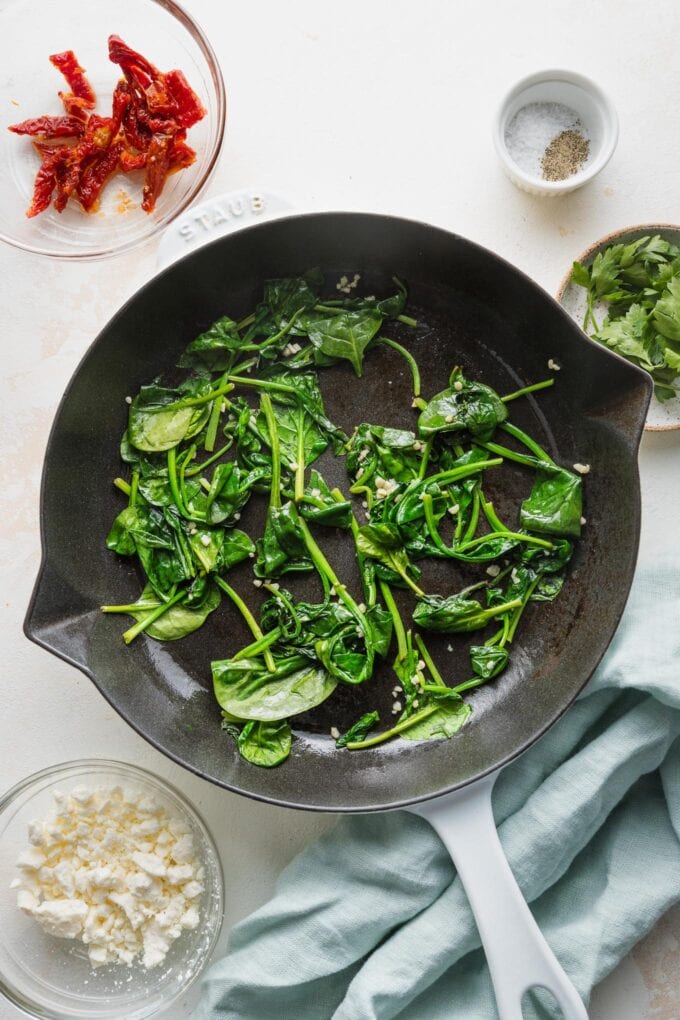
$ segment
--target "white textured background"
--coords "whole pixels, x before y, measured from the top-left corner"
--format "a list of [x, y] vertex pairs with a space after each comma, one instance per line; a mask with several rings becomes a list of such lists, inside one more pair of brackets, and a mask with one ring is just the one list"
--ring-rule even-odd
[[[643, 5], [626, 0], [574, 2], [445, 0], [364, 0], [225, 3], [186, 0], [209, 36], [221, 61], [229, 96], [229, 119], [222, 159], [207, 194], [255, 184], [285, 194], [303, 209], [363, 209], [424, 219], [464, 234], [506, 256], [553, 293], [573, 258], [593, 239], [627, 224], [648, 221], [680, 222], [680, 61], [678, 57], [680, 7], [672, 0]], [[262, 806], [212, 788], [164, 759], [134, 734], [112, 711], [85, 677], [25, 641], [21, 624], [39, 561], [38, 508], [40, 468], [49, 426], [62, 391], [85, 348], [118, 307], [154, 272], [154, 246], [122, 259], [82, 266], [43, 261], [3, 246], [0, 252], [2, 469], [0, 545], [3, 616], [3, 691], [0, 715], [0, 787], [5, 788], [36, 769], [77, 756], [111, 756], [141, 764], [172, 779], [199, 806], [221, 847], [226, 873], [227, 912], [223, 940], [231, 924], [268, 897], [278, 870], [331, 820]], [[519, 192], [501, 175], [491, 143], [491, 119], [502, 94], [521, 76], [547, 66], [566, 67], [594, 77], [611, 95], [621, 118], [621, 140], [612, 162], [592, 185], [563, 199], [539, 200]], [[680, 911], [671, 912], [595, 994], [591, 1015], [598, 1020], [676, 1020], [680, 1015], [677, 963], [680, 944]], [[642, 554], [661, 538], [675, 540], [680, 492], [680, 432], [645, 437], [641, 455], [644, 506]], [[188, 1002], [166, 1013], [167, 1020], [179, 1020], [189, 1014]], [[20, 1015], [0, 1003], [0, 1020]]]

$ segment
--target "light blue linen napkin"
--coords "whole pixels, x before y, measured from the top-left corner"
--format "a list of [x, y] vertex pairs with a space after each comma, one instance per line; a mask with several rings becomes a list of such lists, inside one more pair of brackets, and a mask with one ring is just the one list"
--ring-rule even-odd
[[[516, 878], [552, 948], [584, 999], [680, 895], [680, 567], [672, 562], [638, 570], [623, 620], [597, 673], [573, 708], [534, 746], [500, 775], [494, 795], [494, 809], [503, 845]], [[275, 898], [233, 929], [228, 956], [208, 970], [195, 1020], [490, 1020], [497, 1016], [489, 975], [467, 899], [446, 851], [428, 823], [406, 812], [346, 818], [295, 859], [280, 876]], [[536, 997], [524, 1015], [543, 1018], [560, 1015]]]

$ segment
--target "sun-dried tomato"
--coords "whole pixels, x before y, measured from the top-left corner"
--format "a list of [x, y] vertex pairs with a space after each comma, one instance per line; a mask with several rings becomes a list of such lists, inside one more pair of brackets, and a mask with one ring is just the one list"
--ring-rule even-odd
[[162, 191], [171, 167], [172, 135], [153, 135], [148, 151], [145, 178], [143, 188], [142, 208], [148, 213], [154, 210], [158, 198]]
[[133, 66], [145, 72], [150, 80], [161, 73], [156, 67], [140, 54], [134, 50], [124, 42], [120, 36], [111, 34], [108, 38], [109, 59], [114, 63], [118, 64], [123, 70]]
[[120, 155], [119, 162], [120, 169], [126, 173], [140, 170], [145, 168], [147, 163], [147, 152], [138, 152], [134, 153], [127, 149], [123, 149]]
[[110, 59], [120, 67], [123, 74], [113, 93], [111, 117], [103, 117], [93, 113], [95, 94], [72, 49], [52, 55], [50, 61], [65, 77], [70, 90], [58, 93], [67, 115], [35, 118], [11, 126], [12, 132], [30, 136], [41, 157], [41, 165], [36, 177], [33, 199], [27, 215], [33, 216], [44, 210], [52, 200], [56, 210], [62, 212], [71, 196], [77, 196], [86, 212], [96, 208], [102, 188], [117, 169], [127, 173], [143, 169], [145, 173], [142, 206], [148, 213], [154, 209], [168, 175], [192, 165], [197, 154], [186, 142], [186, 130], [206, 115], [206, 111], [181, 70], [161, 72], [147, 59], [127, 45], [119, 36], [111, 35], [108, 41]]
[[85, 75], [84, 69], [80, 66], [73, 50], [50, 55], [49, 60], [60, 72], [64, 76], [71, 91], [76, 97], [88, 104], [89, 108], [94, 108], [96, 101], [96, 95]]
[[171, 171], [174, 172], [191, 166], [196, 160], [196, 152], [183, 140], [173, 139], [173, 146], [171, 156]]
[[196, 93], [192, 90], [184, 74], [179, 70], [174, 69], [165, 75], [165, 80], [168, 91], [173, 98], [177, 108], [177, 122], [184, 128], [189, 128], [202, 119], [207, 112]]
[[116, 142], [104, 153], [85, 167], [81, 174], [77, 189], [79, 199], [85, 211], [90, 211], [96, 206], [100, 194], [105, 184], [118, 167], [119, 158], [123, 151], [123, 146], [122, 142]]
[[83, 134], [85, 127], [83, 122], [71, 116], [44, 116], [26, 120], [9, 126], [9, 130], [16, 134], [47, 138], [58, 138], [75, 137]]
[[57, 182], [57, 166], [60, 158], [59, 153], [48, 154], [44, 157], [35, 179], [32, 200], [26, 215], [30, 218], [35, 217], [49, 207]]
[[85, 100], [76, 96], [70, 92], [59, 92], [58, 94], [63, 105], [67, 115], [79, 121], [84, 124], [89, 116], [90, 105]]

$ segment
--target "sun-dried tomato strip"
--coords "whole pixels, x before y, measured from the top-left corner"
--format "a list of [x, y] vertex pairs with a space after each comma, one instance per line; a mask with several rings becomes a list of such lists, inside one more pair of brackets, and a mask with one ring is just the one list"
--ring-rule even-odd
[[70, 116], [43, 116], [26, 120], [9, 126], [9, 130], [16, 134], [47, 138], [75, 137], [84, 134], [84, 123]]
[[171, 156], [171, 173], [191, 166], [195, 162], [196, 156], [196, 152], [182, 140], [174, 138]]
[[108, 37], [109, 59], [120, 66], [124, 69], [130, 66], [134, 66], [145, 72], [151, 80], [160, 74], [157, 68], [149, 61], [140, 54], [127, 45], [118, 35], [113, 34]]
[[63, 211], [70, 197], [77, 195], [85, 211], [94, 210], [106, 181], [118, 170], [127, 173], [144, 170], [142, 209], [152, 212], [169, 175], [191, 165], [197, 154], [186, 142], [187, 130], [207, 113], [182, 72], [176, 69], [165, 74], [116, 35], [109, 36], [109, 56], [121, 69], [123, 76], [113, 92], [111, 117], [102, 117], [92, 112], [96, 101], [95, 94], [72, 49], [52, 55], [50, 61], [65, 77], [70, 90], [58, 92], [66, 115], [34, 118], [11, 126], [12, 132], [30, 136], [41, 158], [41, 166], [36, 178], [33, 199], [27, 215], [35, 216], [53, 201], [56, 211]]
[[168, 135], [154, 135], [149, 146], [143, 192], [142, 207], [147, 213], [154, 210], [158, 198], [162, 191], [171, 166], [172, 137]]
[[140, 152], [134, 153], [127, 149], [123, 149], [120, 155], [119, 162], [120, 169], [126, 173], [140, 170], [145, 168], [147, 163], [147, 152]]
[[84, 209], [89, 212], [94, 208], [98, 201], [99, 196], [105, 184], [118, 167], [119, 158], [123, 150], [122, 142], [116, 142], [102, 155], [86, 166], [80, 177], [77, 190], [80, 201]]
[[89, 108], [94, 108], [96, 101], [96, 95], [85, 75], [85, 71], [79, 64], [73, 50], [69, 50], [49, 56], [50, 61], [65, 78], [70, 89], [73, 94], [88, 104]]
[[184, 128], [189, 128], [199, 121], [206, 115], [206, 111], [198, 96], [191, 87], [182, 71], [176, 69], [168, 72], [165, 76], [167, 90], [173, 98], [177, 107], [177, 122]]
[[45, 155], [35, 178], [33, 194], [31, 203], [26, 213], [27, 217], [32, 218], [43, 212], [50, 204], [57, 182], [57, 168], [60, 157], [59, 153]]

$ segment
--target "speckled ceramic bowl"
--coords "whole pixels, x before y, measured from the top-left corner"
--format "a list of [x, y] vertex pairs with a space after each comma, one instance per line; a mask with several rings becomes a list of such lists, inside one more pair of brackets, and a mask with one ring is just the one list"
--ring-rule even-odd
[[[639, 237], [659, 234], [666, 240], [680, 246], [680, 226], [661, 223], [645, 223], [623, 228], [606, 235], [592, 244], [574, 260], [589, 266], [599, 252], [611, 245], [619, 243], [627, 243]], [[663, 403], [652, 396], [645, 426], [645, 431], [667, 431], [680, 429], [680, 395]], [[582, 326], [586, 309], [586, 290], [571, 281], [571, 266], [566, 272], [555, 297], [565, 310]], [[600, 320], [605, 313], [605, 306], [601, 305], [596, 311]]]
[[[180, 793], [164, 781], [142, 769], [118, 762], [96, 759], [64, 763], [31, 775], [0, 797], [0, 990], [13, 1005], [40, 1020], [144, 1020], [175, 1002], [200, 973], [209, 958], [218, 937], [223, 915], [223, 877], [217, 849], [202, 819]], [[140, 964], [109, 964], [93, 969], [82, 942], [46, 934], [36, 920], [17, 909], [16, 891], [9, 886], [20, 873], [15, 861], [28, 844], [28, 822], [45, 818], [55, 807], [53, 793], [83, 786], [121, 786], [124, 790], [150, 795], [174, 816], [186, 823], [193, 835], [197, 855], [205, 869], [204, 890], [199, 901], [200, 923], [196, 929], [183, 931], [161, 964], [148, 971]]]

